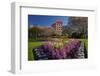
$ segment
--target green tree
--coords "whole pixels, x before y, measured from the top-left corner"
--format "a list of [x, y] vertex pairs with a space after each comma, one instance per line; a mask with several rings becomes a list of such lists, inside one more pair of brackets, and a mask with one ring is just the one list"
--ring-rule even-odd
[[39, 28], [35, 26], [33, 27], [28, 29], [28, 34], [29, 38], [33, 38], [37, 39], [37, 37], [38, 37], [42, 30]]

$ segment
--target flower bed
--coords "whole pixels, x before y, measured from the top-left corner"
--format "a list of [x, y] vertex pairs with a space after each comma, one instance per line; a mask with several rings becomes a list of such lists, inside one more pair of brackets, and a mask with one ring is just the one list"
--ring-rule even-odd
[[76, 39], [72, 39], [67, 41], [60, 40], [56, 40], [51, 42], [51, 41], [46, 42], [45, 44], [35, 48], [33, 50], [34, 59], [37, 60], [44, 60], [59, 59], [71, 59], [80, 58], [84, 58], [84, 55], [83, 55], [85, 47], [84, 48], [84, 43], [81, 41]]

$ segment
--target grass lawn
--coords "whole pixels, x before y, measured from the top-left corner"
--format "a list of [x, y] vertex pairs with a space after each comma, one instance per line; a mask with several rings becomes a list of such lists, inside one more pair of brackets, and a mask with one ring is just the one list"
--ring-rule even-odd
[[28, 60], [31, 61], [29, 60], [34, 60], [34, 57], [32, 51], [33, 48], [39, 46], [43, 44], [43, 42], [38, 41], [40, 42], [35, 42], [29, 41], [28, 44]]
[[80, 39], [81, 41], [85, 43], [86, 48], [88, 51], [88, 39]]

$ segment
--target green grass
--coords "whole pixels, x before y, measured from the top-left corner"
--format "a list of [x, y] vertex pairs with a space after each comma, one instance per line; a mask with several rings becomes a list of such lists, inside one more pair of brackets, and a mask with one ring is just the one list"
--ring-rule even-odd
[[34, 60], [34, 57], [32, 51], [33, 48], [39, 46], [43, 44], [43, 42], [33, 42], [29, 41], [28, 44], [28, 60], [31, 61], [29, 60]]
[[88, 39], [80, 39], [81, 41], [85, 43], [86, 49], [88, 49]]

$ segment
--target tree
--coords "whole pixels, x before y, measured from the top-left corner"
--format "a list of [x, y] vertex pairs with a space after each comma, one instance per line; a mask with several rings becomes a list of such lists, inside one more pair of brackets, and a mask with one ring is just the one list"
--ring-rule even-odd
[[39, 28], [35, 26], [33, 27], [28, 29], [28, 34], [29, 38], [33, 38], [37, 39], [37, 37], [38, 37], [42, 30]]
[[88, 17], [70, 17], [69, 19], [69, 23], [68, 23], [72, 29], [71, 31], [75, 31], [75, 35], [76, 33], [76, 32], [81, 34], [83, 36], [79, 36], [85, 38], [85, 36], [86, 38], [85, 33], [88, 32]]

